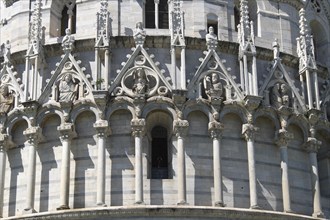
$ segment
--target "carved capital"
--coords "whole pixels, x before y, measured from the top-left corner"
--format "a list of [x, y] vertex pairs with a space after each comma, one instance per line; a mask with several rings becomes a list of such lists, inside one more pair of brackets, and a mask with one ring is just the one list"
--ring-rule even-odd
[[181, 137], [186, 136], [187, 132], [188, 132], [189, 122], [187, 120], [183, 120], [179, 119], [180, 120], [175, 120], [173, 123], [173, 131], [177, 137]]
[[317, 153], [317, 152], [320, 147], [322, 143], [322, 142], [313, 137], [308, 137], [307, 142], [303, 145], [305, 146], [303, 146], [306, 151], [310, 153]]
[[109, 129], [108, 121], [104, 120], [100, 120], [96, 121], [93, 125], [94, 129], [95, 128], [97, 132], [97, 136], [100, 137], [105, 137], [111, 134], [110, 127]]
[[58, 132], [59, 130], [60, 136], [60, 140], [63, 141], [69, 141], [67, 140], [71, 139], [76, 136], [76, 134], [74, 130], [74, 125], [71, 123], [65, 123], [61, 124], [61, 125], [57, 127]]
[[6, 150], [10, 147], [7, 145], [9, 145], [8, 143], [10, 142], [9, 137], [10, 136], [6, 134], [0, 133], [0, 152], [8, 151]]
[[277, 139], [275, 143], [280, 147], [286, 147], [288, 146], [288, 142], [292, 139], [293, 139], [293, 134], [284, 129], [280, 129], [277, 133]]
[[245, 102], [245, 106], [248, 110], [252, 111], [256, 109], [260, 104], [262, 99], [263, 98], [259, 96], [247, 95], [244, 99]]
[[26, 129], [23, 133], [26, 137], [28, 141], [29, 144], [34, 145], [36, 146], [40, 141], [42, 136], [41, 132], [41, 128], [37, 126], [35, 127], [30, 127]]
[[213, 121], [208, 124], [208, 127], [209, 133], [212, 139], [217, 139], [221, 138], [222, 134], [222, 132], [224, 128], [223, 124], [219, 123], [221, 122]]
[[131, 122], [132, 134], [134, 137], [138, 136], [140, 137], [144, 135], [145, 133], [145, 119], [132, 119]]
[[243, 137], [247, 140], [245, 141], [254, 141], [256, 133], [260, 129], [256, 127], [252, 124], [248, 123], [247, 124], [243, 124], [242, 127], [242, 133]]

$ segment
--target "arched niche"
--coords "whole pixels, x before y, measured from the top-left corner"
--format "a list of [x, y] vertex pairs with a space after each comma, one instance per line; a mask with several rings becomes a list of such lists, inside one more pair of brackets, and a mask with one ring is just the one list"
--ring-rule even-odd
[[[288, 171], [290, 179], [290, 187], [291, 205], [291, 209], [300, 214], [310, 215], [313, 211], [311, 206], [307, 204], [313, 204], [313, 198], [311, 180], [310, 166], [309, 157], [308, 153], [304, 150], [303, 146], [306, 140], [303, 129], [300, 124], [294, 123], [289, 123], [287, 130], [293, 134], [293, 139], [288, 142]], [[303, 203], [300, 201], [304, 201]]]
[[85, 112], [81, 112], [77, 117], [75, 121], [75, 130], [78, 136], [81, 137], [87, 136], [91, 136], [95, 134], [95, 130], [93, 126], [96, 120], [95, 114], [91, 111], [83, 111]]
[[324, 129], [319, 129], [321, 130], [317, 130], [316, 137], [318, 140], [322, 142], [320, 148], [317, 153], [318, 169], [319, 178], [320, 184], [321, 196], [324, 197], [329, 197], [330, 195], [330, 145], [329, 147], [330, 139], [330, 133], [329, 131]]
[[43, 136], [47, 142], [52, 141], [59, 141], [59, 138], [57, 128], [61, 123], [61, 117], [55, 114], [51, 114], [53, 115], [48, 115], [46, 118], [45, 117], [41, 123], [40, 128], [41, 126]]
[[213, 180], [213, 154], [212, 141], [209, 135], [208, 128], [209, 118], [204, 112], [200, 111], [193, 111], [189, 113], [187, 118], [189, 125], [188, 135], [186, 143], [186, 152], [187, 156], [186, 163], [186, 174], [190, 183], [187, 187], [187, 192], [194, 192], [187, 196], [191, 197], [192, 203], [197, 206], [210, 206], [216, 202], [212, 200], [212, 190], [214, 185]]
[[218, 16], [212, 13], [208, 13], [207, 16], [207, 25], [206, 29], [208, 32], [209, 27], [212, 26], [214, 30], [214, 32], [218, 37], [219, 39], [218, 28]]

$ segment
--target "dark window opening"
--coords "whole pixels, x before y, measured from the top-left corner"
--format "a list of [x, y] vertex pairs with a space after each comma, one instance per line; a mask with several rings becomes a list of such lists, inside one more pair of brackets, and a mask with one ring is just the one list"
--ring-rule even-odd
[[209, 20], [207, 22], [207, 33], [208, 31], [210, 26], [212, 26], [214, 30], [214, 34], [218, 36], [218, 40], [219, 39], [218, 32], [218, 22], [217, 21]]
[[[159, 4], [158, 5], [158, 28], [163, 29], [167, 29], [169, 28], [168, 17], [168, 5], [167, 0], [160, 0]], [[148, 28], [156, 28], [155, 21], [155, 5], [154, 0], [147, 0], [145, 4], [145, 27]]]
[[240, 22], [240, 12], [237, 6], [235, 6], [234, 9], [234, 18], [235, 30], [237, 33], [238, 29], [238, 26]]
[[155, 28], [155, 7], [154, 0], [147, 0], [145, 6], [145, 27], [148, 28]]
[[168, 157], [167, 134], [167, 129], [163, 127], [159, 126], [157, 126], [152, 129], [151, 135], [152, 137], [151, 158], [152, 162], [151, 163], [151, 178], [154, 179], [167, 179], [169, 178]]
[[[61, 24], [61, 36], [66, 36], [65, 31], [68, 27], [69, 23], [69, 18], [67, 5], [66, 7], [65, 5], [62, 11]], [[72, 11], [71, 29], [71, 34], [77, 33], [76, 32], [76, 7], [75, 5]]]
[[169, 28], [168, 15], [168, 5], [167, 0], [160, 0], [159, 7], [159, 28], [162, 29], [167, 29]]

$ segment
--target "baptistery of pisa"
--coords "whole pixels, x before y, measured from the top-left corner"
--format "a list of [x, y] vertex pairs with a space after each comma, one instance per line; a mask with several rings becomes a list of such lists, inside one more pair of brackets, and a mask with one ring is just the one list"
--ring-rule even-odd
[[6, 0], [0, 0], [0, 214], [3, 219], [216, 219], [224, 220], [241, 219], [330, 219], [330, 0]]

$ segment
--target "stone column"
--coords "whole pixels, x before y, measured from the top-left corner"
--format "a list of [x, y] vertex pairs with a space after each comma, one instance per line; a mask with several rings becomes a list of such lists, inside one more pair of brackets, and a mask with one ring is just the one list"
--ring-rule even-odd
[[145, 133], [145, 120], [143, 119], [132, 119], [131, 123], [132, 131], [132, 135], [134, 136], [135, 142], [135, 204], [144, 204], [143, 191], [143, 170], [142, 149], [142, 140]]
[[70, 175], [70, 154], [71, 140], [74, 136], [75, 134], [73, 126], [73, 124], [69, 123], [65, 123], [58, 126], [57, 130], [59, 131], [60, 135], [60, 139], [62, 143], [62, 150], [61, 167], [60, 198], [60, 206], [56, 210], [69, 209], [69, 197]]
[[310, 163], [311, 167], [312, 189], [313, 193], [313, 217], [320, 217], [320, 218], [324, 217], [324, 215], [322, 211], [321, 200], [320, 189], [318, 171], [317, 156], [317, 152], [320, 147], [322, 143], [315, 138], [310, 136], [304, 146], [306, 150], [309, 154]]
[[155, 28], [158, 29], [159, 27], [159, 0], [154, 0], [155, 8]]
[[173, 78], [172, 76], [173, 85], [174, 89], [177, 89], [178, 88], [177, 81], [176, 66], [176, 54], [175, 56], [176, 50], [174, 46], [172, 46], [170, 51], [171, 53], [171, 71]]
[[214, 183], [214, 197], [215, 201], [214, 205], [217, 206], [224, 207], [223, 194], [222, 184], [221, 163], [221, 142], [223, 126], [221, 123], [215, 121], [209, 123], [209, 132], [211, 137], [213, 141], [213, 163]]
[[185, 152], [184, 139], [187, 133], [189, 124], [187, 120], [182, 120], [178, 119], [180, 120], [175, 120], [173, 126], [174, 134], [176, 135], [177, 139], [177, 170], [178, 192], [178, 205], [182, 205], [187, 204], [186, 197], [186, 178], [185, 157]]
[[97, 146], [98, 150], [97, 169], [97, 186], [96, 184], [97, 189], [97, 193], [96, 198], [97, 206], [101, 206], [105, 207], [106, 206], [105, 201], [105, 173], [106, 169], [105, 156], [105, 140], [109, 132], [108, 121], [104, 120], [100, 120], [95, 123], [94, 124], [94, 128], [96, 129], [97, 133]]
[[287, 148], [288, 144], [288, 141], [293, 138], [293, 134], [284, 129], [280, 129], [278, 133], [278, 135], [276, 143], [279, 147], [280, 149], [281, 160], [282, 180], [282, 191], [283, 207], [283, 211], [286, 212], [292, 212], [291, 207], [290, 190], [290, 186], [288, 170], [288, 152]]
[[8, 136], [9, 135], [0, 133], [0, 217], [3, 217], [3, 209], [4, 191], [5, 178], [6, 162], [6, 157], [8, 146]]
[[253, 209], [257, 209], [259, 208], [257, 200], [257, 193], [256, 176], [255, 161], [254, 146], [254, 142], [256, 131], [259, 129], [255, 127], [254, 128], [253, 124], [247, 123], [248, 124], [243, 124], [242, 129], [242, 133], [244, 136], [247, 142], [248, 165], [249, 179], [250, 200], [250, 208]]
[[310, 74], [308, 68], [306, 71], [306, 80], [307, 90], [307, 94], [309, 109], [312, 109], [313, 107], [312, 91], [311, 85]]
[[27, 185], [26, 206], [23, 211], [23, 213], [34, 213], [36, 212], [34, 208], [35, 188], [36, 166], [36, 150], [38, 146], [39, 139], [41, 136], [41, 129], [38, 127], [29, 127], [22, 133], [26, 136], [27, 140], [27, 145], [29, 148], [29, 160], [27, 176]]
[[181, 47], [181, 74], [180, 72], [181, 76], [181, 80], [180, 78], [181, 84], [181, 88], [182, 90], [186, 90], [186, 66], [185, 51], [185, 47]]

